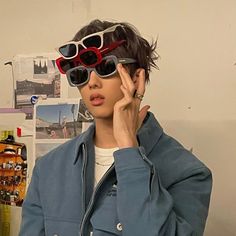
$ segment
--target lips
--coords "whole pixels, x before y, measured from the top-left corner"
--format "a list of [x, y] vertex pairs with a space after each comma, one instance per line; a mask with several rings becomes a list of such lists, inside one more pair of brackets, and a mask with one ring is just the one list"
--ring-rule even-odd
[[94, 94], [93, 93], [90, 97], [90, 100], [92, 105], [97, 106], [102, 105], [104, 102], [105, 97], [102, 95], [98, 93]]

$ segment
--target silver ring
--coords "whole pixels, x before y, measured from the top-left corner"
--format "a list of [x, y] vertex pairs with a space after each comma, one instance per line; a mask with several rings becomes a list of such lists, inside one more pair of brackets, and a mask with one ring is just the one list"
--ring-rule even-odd
[[141, 102], [143, 99], [144, 95], [143, 95], [136, 93], [135, 92], [134, 98], [138, 98]]

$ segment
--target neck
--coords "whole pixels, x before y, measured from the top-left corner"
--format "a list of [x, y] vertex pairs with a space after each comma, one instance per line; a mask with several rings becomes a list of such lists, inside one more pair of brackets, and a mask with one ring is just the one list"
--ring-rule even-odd
[[117, 144], [115, 138], [114, 140], [113, 131], [113, 119], [105, 119], [107, 120], [101, 119], [96, 119], [95, 122], [95, 131], [94, 142], [97, 147], [104, 148], [112, 148], [117, 147]]

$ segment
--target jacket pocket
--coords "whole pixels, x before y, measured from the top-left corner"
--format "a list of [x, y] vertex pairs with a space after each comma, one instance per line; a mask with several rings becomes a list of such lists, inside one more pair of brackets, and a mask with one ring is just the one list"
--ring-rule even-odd
[[99, 203], [92, 215], [90, 221], [92, 225], [93, 229], [94, 235], [122, 235], [120, 224], [117, 214], [116, 197], [116, 189], [113, 188], [113, 189], [109, 191]]
[[76, 221], [64, 220], [50, 218], [45, 220], [45, 228], [46, 236], [78, 236], [79, 234], [79, 222]]

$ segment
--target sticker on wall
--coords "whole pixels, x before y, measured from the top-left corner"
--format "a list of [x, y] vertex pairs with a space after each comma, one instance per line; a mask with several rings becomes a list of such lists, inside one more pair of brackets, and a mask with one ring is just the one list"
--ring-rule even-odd
[[21, 143], [15, 142], [14, 136], [10, 135], [5, 139], [0, 141], [0, 204], [15, 206], [21, 206], [23, 202], [25, 195], [26, 189], [27, 167], [27, 152], [25, 144]]

